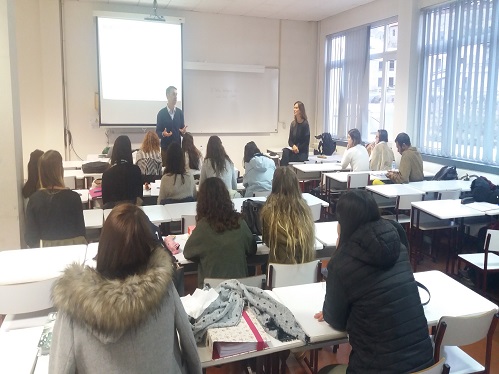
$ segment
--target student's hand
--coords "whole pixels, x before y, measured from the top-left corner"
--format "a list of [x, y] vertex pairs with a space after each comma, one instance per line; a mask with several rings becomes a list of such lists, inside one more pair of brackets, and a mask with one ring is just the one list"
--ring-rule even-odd
[[298, 152], [299, 154], [299, 150], [297, 146], [295, 145], [293, 145], [292, 149], [293, 153], [297, 154]]
[[319, 312], [315, 314], [314, 313], [314, 318], [318, 320], [320, 322], [324, 321], [323, 314], [323, 312], [321, 311]]
[[168, 137], [172, 135], [172, 132], [171, 131], [169, 132], [168, 133], [166, 129], [164, 129], [162, 133], [163, 137]]
[[184, 127], [179, 130], [182, 135], [184, 135], [187, 131], [187, 127], [189, 126], [185, 125], [184, 126]]

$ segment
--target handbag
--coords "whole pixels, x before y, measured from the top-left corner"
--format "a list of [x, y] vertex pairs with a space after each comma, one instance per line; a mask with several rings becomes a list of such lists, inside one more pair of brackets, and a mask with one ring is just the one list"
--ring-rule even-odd
[[260, 212], [265, 202], [263, 201], [258, 201], [250, 199], [246, 199], [248, 200], [243, 201], [242, 208], [242, 215], [248, 226], [251, 232], [255, 235], [262, 235], [262, 224], [260, 216]]

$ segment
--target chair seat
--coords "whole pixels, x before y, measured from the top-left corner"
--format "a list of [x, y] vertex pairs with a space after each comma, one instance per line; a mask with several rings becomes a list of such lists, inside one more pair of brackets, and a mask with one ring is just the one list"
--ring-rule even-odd
[[[472, 264], [481, 269], [484, 269], [484, 257], [485, 257], [484, 253], [475, 253], [471, 254], [460, 254], [458, 257], [465, 261]], [[499, 256], [490, 252], [488, 255], [488, 260], [487, 269], [488, 271], [499, 270]]]
[[437, 230], [454, 228], [458, 228], [459, 226], [453, 221], [434, 221], [432, 222], [428, 222], [420, 223], [418, 227], [420, 230], [424, 231]]
[[441, 357], [446, 357], [446, 363], [450, 366], [452, 374], [464, 374], [478, 372], [483, 371], [485, 368], [478, 362], [458, 347], [454, 346], [444, 346], [442, 348]]
[[406, 224], [411, 222], [411, 220], [410, 216], [403, 214], [399, 214], [398, 216], [398, 220], [396, 215], [385, 215], [381, 216], [382, 218], [396, 221], [401, 224]]

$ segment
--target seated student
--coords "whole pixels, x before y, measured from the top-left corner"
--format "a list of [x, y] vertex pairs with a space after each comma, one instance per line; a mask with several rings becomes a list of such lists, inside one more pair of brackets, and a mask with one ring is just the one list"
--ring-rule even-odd
[[389, 171], [386, 176], [394, 183], [404, 183], [420, 181], [424, 181], [423, 162], [421, 155], [416, 148], [411, 146], [411, 142], [409, 136], [405, 133], [399, 133], [395, 139], [395, 143], [398, 151], [401, 155], [400, 165], [398, 171]]
[[358, 129], [353, 129], [349, 130], [347, 137], [347, 148], [343, 155], [342, 160], [342, 169], [346, 169], [350, 167], [351, 171], [357, 172], [358, 171], [369, 171], [369, 155], [365, 147], [361, 143], [361, 135]]
[[161, 179], [160, 191], [158, 198], [158, 204], [161, 204], [163, 200], [167, 199], [178, 200], [185, 199], [191, 197], [193, 202], [196, 197], [196, 186], [193, 175], [186, 172], [185, 166], [184, 157], [180, 144], [176, 143], [171, 143], [166, 152], [166, 164], [164, 174]]
[[200, 151], [195, 147], [192, 134], [187, 132], [183, 135], [182, 142], [182, 151], [184, 152], [185, 162], [185, 167], [190, 173], [195, 175], [200, 173], [203, 162], [203, 157]]
[[240, 278], [248, 276], [246, 256], [256, 254], [256, 241], [242, 216], [235, 211], [227, 189], [221, 179], [212, 176], [200, 184], [197, 203], [196, 227], [185, 244], [184, 253], [185, 258], [198, 263], [198, 287], [202, 289], [205, 277], [220, 278]]
[[148, 219], [141, 209], [126, 202], [115, 207], [105, 221], [100, 239], [95, 268], [78, 264], [71, 264], [53, 286], [52, 298], [58, 313], [53, 332], [49, 364], [49, 373], [201, 373], [202, 369], [190, 323], [174, 286], [171, 256], [155, 241]]
[[299, 182], [295, 172], [289, 167], [280, 167], [275, 170], [272, 186], [272, 192], [268, 197], [261, 211], [263, 240], [270, 250], [268, 262], [284, 264], [296, 264], [309, 262], [315, 259], [315, 228], [310, 208], [302, 196], [299, 186]]
[[392, 168], [392, 164], [395, 159], [393, 151], [388, 145], [388, 135], [386, 130], [380, 128], [376, 135], [376, 139], [374, 145], [372, 143], [365, 148], [369, 151], [369, 147], [371, 147], [370, 158], [370, 169], [374, 171], [381, 170], [389, 170]]
[[244, 150], [244, 162], [245, 174], [243, 178], [243, 184], [246, 189], [245, 193], [245, 197], [250, 197], [254, 196], [254, 193], [260, 191], [270, 191], [272, 187], [272, 181], [274, 172], [276, 168], [273, 160], [261, 153], [255, 142], [252, 141], [247, 143]]
[[38, 171], [38, 163], [40, 158], [44, 153], [43, 151], [36, 149], [35, 151], [31, 152], [29, 161], [27, 167], [28, 176], [25, 184], [22, 189], [23, 198], [27, 199], [35, 192], [40, 188], [39, 178]]
[[40, 157], [39, 164], [39, 171], [40, 189], [31, 195], [27, 205], [26, 214], [26, 225], [25, 240], [29, 247], [40, 247], [40, 239], [43, 247], [76, 244], [86, 244], [85, 233], [85, 226], [81, 199], [79, 194], [66, 188], [63, 181], [63, 173], [62, 156], [58, 151], [49, 150]]
[[159, 178], [162, 173], [162, 161], [160, 149], [160, 142], [156, 133], [152, 131], [147, 131], [140, 148], [137, 152], [136, 157], [136, 165], [139, 166], [144, 182], [151, 182]]
[[208, 178], [213, 177], [219, 177], [224, 183], [231, 197], [234, 197], [237, 189], [237, 174], [233, 163], [225, 151], [219, 136], [211, 136], [207, 142], [206, 156], [204, 160], [200, 178], [200, 185]]
[[329, 262], [323, 311], [316, 314], [314, 318], [327, 321], [336, 331], [347, 331], [352, 348], [347, 371], [345, 365], [337, 367], [327, 367], [320, 370], [321, 374], [346, 373], [410, 373], [424, 369], [433, 364], [433, 350], [426, 319], [410, 264], [407, 238], [403, 229], [396, 221], [381, 219], [376, 202], [368, 192], [360, 190], [353, 190], [341, 196], [336, 209], [338, 220], [338, 235], [337, 250]]
[[130, 138], [124, 135], [120, 135], [115, 141], [111, 158], [111, 167], [104, 172], [102, 178], [102, 195], [103, 203], [105, 208], [112, 208], [116, 203], [123, 202], [140, 203], [143, 196], [143, 187], [140, 168], [133, 164]]

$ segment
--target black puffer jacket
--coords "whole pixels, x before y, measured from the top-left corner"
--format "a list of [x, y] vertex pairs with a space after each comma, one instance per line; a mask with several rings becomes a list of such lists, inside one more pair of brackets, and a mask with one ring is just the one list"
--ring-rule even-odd
[[432, 344], [429, 337], [427, 323], [414, 278], [410, 265], [405, 234], [398, 223], [381, 219], [362, 226], [354, 232], [349, 241], [340, 244], [337, 254], [329, 261], [326, 295], [323, 308], [324, 319], [337, 330], [348, 332], [352, 351], [349, 362], [348, 373], [404, 373], [416, 371], [432, 365]]

